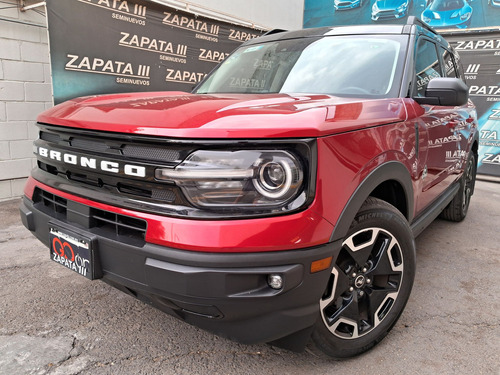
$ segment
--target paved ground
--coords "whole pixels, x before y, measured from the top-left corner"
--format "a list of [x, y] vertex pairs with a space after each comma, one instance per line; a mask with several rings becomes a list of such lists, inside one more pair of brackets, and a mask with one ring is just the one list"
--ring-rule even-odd
[[500, 375], [500, 183], [479, 182], [467, 219], [458, 224], [437, 220], [418, 239], [418, 271], [411, 298], [402, 317], [388, 337], [372, 351], [358, 358], [339, 362], [324, 360], [308, 352], [297, 354], [265, 345], [247, 346], [237, 344], [197, 329], [160, 312], [119, 292], [99, 281], [91, 282], [49, 260], [48, 252], [20, 223], [17, 210], [18, 200], [0, 203], [0, 374], [215, 374], [486, 374]]

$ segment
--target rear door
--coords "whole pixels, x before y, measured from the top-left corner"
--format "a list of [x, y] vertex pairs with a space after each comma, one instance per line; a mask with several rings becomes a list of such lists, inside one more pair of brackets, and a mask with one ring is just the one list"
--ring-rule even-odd
[[[421, 178], [421, 193], [418, 199], [416, 212], [417, 214], [435, 200], [455, 180], [457, 171], [457, 157], [460, 153], [461, 134], [455, 130], [455, 126], [461, 122], [463, 117], [458, 108], [442, 106], [421, 105], [426, 113], [418, 119], [420, 129], [426, 129], [428, 141], [427, 145], [420, 145], [424, 148], [427, 147], [427, 156]], [[443, 60], [440, 55], [441, 51], [433, 41], [425, 37], [420, 37], [416, 44], [415, 57], [415, 84], [413, 97], [424, 96], [428, 84], [433, 78], [446, 76], [447, 70], [443, 65]]]
[[[458, 146], [457, 144], [458, 152], [448, 157], [452, 159], [456, 164], [457, 170], [461, 173], [464, 169], [467, 156], [467, 152], [470, 146], [472, 133], [474, 124], [474, 118], [471, 112], [475, 111], [472, 105], [468, 105], [461, 107], [455, 107], [454, 118], [448, 122], [448, 126], [453, 133], [457, 138]], [[446, 77], [460, 78], [465, 82], [464, 74], [458, 56], [443, 47], [439, 47], [439, 51], [441, 56], [443, 65], [445, 70]]]

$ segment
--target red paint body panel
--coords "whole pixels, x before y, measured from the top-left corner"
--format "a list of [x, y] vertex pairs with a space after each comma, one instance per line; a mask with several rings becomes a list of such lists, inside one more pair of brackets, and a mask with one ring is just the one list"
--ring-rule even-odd
[[181, 138], [209, 139], [252, 138], [319, 137], [357, 129], [405, 120], [406, 113], [402, 99], [365, 100], [331, 97], [326, 95], [292, 96], [281, 94], [254, 95], [242, 94], [197, 95], [182, 93], [134, 93], [75, 99], [61, 104], [41, 114], [37, 120], [42, 123], [102, 131]]
[[396, 161], [401, 163], [411, 170], [411, 166], [415, 159], [415, 155], [411, 151], [411, 142], [415, 137], [412, 123], [400, 123], [362, 130], [355, 133], [347, 133], [321, 139], [318, 142], [318, 189], [317, 194], [322, 197], [324, 210], [323, 215], [329, 222], [336, 223], [345, 205], [364, 179], [376, 168], [390, 161]]

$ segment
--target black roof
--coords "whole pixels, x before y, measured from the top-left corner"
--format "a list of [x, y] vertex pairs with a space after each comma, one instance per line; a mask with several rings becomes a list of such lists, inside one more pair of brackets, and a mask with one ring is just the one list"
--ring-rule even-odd
[[271, 30], [260, 37], [246, 42], [245, 45], [249, 45], [264, 42], [278, 40], [326, 36], [329, 35], [355, 35], [378, 34], [409, 34], [418, 30], [425, 33], [437, 34], [437, 32], [433, 29], [414, 16], [410, 16], [405, 25], [382, 24], [372, 25], [331, 26], [316, 28], [311, 28], [292, 31], [288, 31], [279, 29]]

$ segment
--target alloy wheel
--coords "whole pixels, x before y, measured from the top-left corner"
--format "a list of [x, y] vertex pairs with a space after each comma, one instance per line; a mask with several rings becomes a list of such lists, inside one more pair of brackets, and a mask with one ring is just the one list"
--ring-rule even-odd
[[403, 278], [403, 254], [396, 238], [389, 232], [381, 228], [371, 227], [357, 232], [349, 236], [343, 243], [342, 249], [333, 268], [326, 290], [320, 301], [320, 309], [324, 324], [333, 335], [343, 339], [355, 339], [364, 335], [376, 328], [385, 318], [396, 301]]

